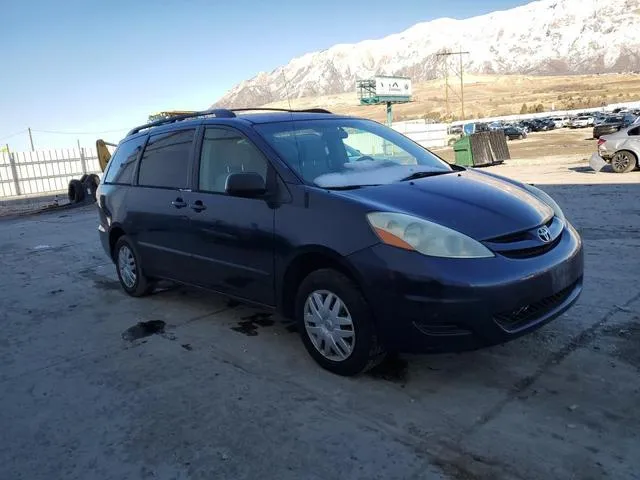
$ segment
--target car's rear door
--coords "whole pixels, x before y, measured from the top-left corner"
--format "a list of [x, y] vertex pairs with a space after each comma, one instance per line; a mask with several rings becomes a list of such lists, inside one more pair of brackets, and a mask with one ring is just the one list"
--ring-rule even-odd
[[163, 277], [186, 282], [190, 282], [190, 270], [188, 236], [189, 229], [188, 202], [186, 195], [190, 189], [195, 128], [186, 128], [150, 135], [139, 163], [136, 186], [127, 199], [130, 222], [135, 233], [135, 240], [142, 259], [142, 266], [146, 275]]
[[[275, 209], [271, 194], [276, 174], [259, 148], [246, 136], [235, 128], [224, 126], [207, 126], [203, 131], [197, 150], [197, 169], [194, 173], [194, 191], [188, 194], [190, 206], [187, 210], [191, 220], [192, 238], [188, 241], [193, 247], [194, 258], [198, 260], [194, 272], [198, 284], [225, 293], [267, 305], [274, 305], [274, 227]], [[225, 182], [228, 175], [237, 172], [254, 172], [260, 174], [266, 181], [269, 194], [259, 198], [245, 198], [230, 196], [225, 193]]]

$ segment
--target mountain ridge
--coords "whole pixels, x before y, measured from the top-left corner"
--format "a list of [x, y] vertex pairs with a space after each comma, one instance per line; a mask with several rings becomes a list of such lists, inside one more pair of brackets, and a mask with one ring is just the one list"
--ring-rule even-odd
[[[544, 75], [606, 73], [640, 70], [640, 5], [640, 0], [539, 0], [525, 5], [462, 20], [443, 18], [418, 23], [401, 32], [378, 39], [349, 44], [337, 44], [324, 50], [306, 53], [268, 72], [260, 72], [252, 78], [240, 82], [227, 92], [215, 103], [215, 107], [252, 107], [289, 98], [310, 97], [355, 90], [355, 80], [381, 74], [409, 76], [418, 82], [443, 77], [444, 65], [435, 55], [447, 49], [455, 51], [460, 47], [471, 52], [464, 60], [465, 72], [483, 74], [521, 74]], [[452, 62], [449, 74], [454, 70]]]

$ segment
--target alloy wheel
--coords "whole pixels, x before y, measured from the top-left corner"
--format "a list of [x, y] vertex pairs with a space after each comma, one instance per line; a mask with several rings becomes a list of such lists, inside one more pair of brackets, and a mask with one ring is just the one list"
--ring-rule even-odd
[[619, 152], [614, 155], [612, 160], [613, 166], [616, 171], [623, 171], [627, 169], [633, 160], [630, 154], [625, 152]]

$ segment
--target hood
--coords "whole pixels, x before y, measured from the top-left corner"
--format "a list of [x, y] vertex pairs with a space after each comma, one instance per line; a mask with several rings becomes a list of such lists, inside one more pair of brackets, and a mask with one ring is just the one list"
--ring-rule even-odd
[[426, 178], [352, 190], [335, 192], [336, 194], [351, 198], [367, 205], [373, 211], [394, 211], [416, 216], [456, 230], [478, 240], [485, 240], [534, 228], [544, 223], [553, 216], [553, 209], [548, 205], [511, 180], [503, 179], [497, 176], [470, 170], [466, 170]]

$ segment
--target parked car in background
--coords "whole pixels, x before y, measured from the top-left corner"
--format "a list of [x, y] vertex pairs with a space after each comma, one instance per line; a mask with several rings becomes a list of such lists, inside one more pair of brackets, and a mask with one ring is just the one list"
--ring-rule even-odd
[[555, 128], [562, 128], [566, 127], [568, 120], [569, 122], [569, 117], [564, 116], [566, 117], [553, 117], [550, 119], [554, 124]]
[[603, 135], [607, 135], [618, 131], [629, 126], [635, 122], [637, 118], [634, 114], [627, 114], [623, 115], [608, 116], [603, 123], [596, 124], [593, 129], [593, 138], [598, 139]]
[[611, 134], [601, 136], [598, 141], [598, 153], [606, 162], [610, 163], [614, 172], [619, 173], [624, 173], [629, 172], [638, 167], [638, 160], [640, 157], [640, 124], [635, 124]]
[[594, 121], [594, 117], [590, 116], [579, 116], [572, 120], [569, 124], [569, 128], [586, 128], [593, 125], [595, 120]]
[[134, 128], [117, 147], [98, 188], [98, 233], [107, 256], [112, 260], [123, 291], [136, 298], [151, 293], [157, 280], [166, 279], [207, 289], [295, 318], [305, 350], [321, 367], [340, 375], [355, 375], [381, 362], [387, 353], [468, 350], [509, 341], [535, 330], [566, 312], [580, 297], [583, 283], [583, 248], [580, 236], [552, 197], [537, 187], [476, 169], [450, 165], [395, 130], [370, 120], [314, 111], [285, 111], [236, 115], [234, 111], [221, 109], [195, 113]]
[[526, 132], [515, 126], [508, 126], [504, 128], [503, 127], [503, 131], [507, 140], [513, 140], [517, 139], [521, 140], [527, 137], [527, 136]]

